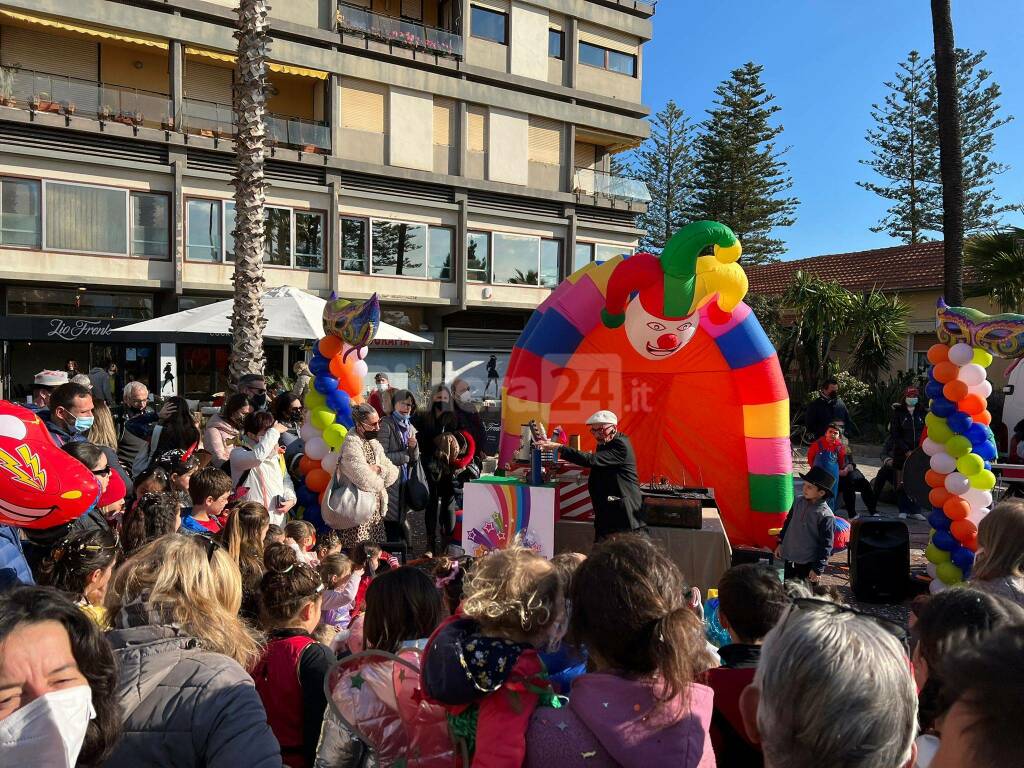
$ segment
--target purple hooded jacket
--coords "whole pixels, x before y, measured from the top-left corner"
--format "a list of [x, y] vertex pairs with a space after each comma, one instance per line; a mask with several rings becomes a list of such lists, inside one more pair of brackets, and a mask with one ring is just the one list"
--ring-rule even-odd
[[607, 673], [594, 673], [581, 676], [574, 682], [569, 705], [561, 709], [539, 708], [533, 715], [527, 735], [527, 753], [523, 768], [572, 767], [599, 768], [651, 768], [662, 765], [678, 768], [717, 768], [709, 733], [713, 707], [713, 692], [709, 687], [695, 683], [690, 686], [688, 703], [682, 696], [658, 707], [652, 680], [633, 680]]

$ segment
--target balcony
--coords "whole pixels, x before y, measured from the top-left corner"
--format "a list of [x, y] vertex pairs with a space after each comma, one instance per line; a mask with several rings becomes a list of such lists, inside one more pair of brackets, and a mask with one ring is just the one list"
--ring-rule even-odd
[[588, 168], [575, 168], [574, 193], [638, 203], [648, 203], [652, 200], [649, 191], [645, 182], [639, 179], [612, 174]]
[[[307, 152], [325, 154], [329, 153], [331, 148], [331, 128], [325, 123], [278, 115], [267, 115], [267, 137], [273, 143]], [[180, 124], [183, 132], [218, 138], [232, 138], [235, 132], [233, 108], [229, 105], [186, 98], [183, 102]]]
[[339, 31], [361, 34], [370, 39], [440, 55], [462, 58], [464, 53], [462, 36], [416, 22], [375, 13], [365, 8], [339, 3], [336, 18]]
[[70, 77], [14, 68], [0, 68], [0, 105], [40, 112], [48, 112], [160, 129], [173, 129], [172, 104], [168, 95]]

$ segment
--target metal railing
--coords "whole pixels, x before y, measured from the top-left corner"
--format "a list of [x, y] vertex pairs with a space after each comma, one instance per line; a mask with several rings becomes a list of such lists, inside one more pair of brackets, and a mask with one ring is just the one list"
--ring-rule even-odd
[[173, 126], [169, 119], [173, 112], [171, 99], [164, 94], [59, 75], [14, 68], [1, 68], [0, 73], [0, 104], [42, 112], [50, 112], [120, 122], [130, 125], [160, 128]]
[[[273, 114], [267, 116], [267, 134], [269, 139], [277, 144], [310, 151], [329, 152], [331, 148], [331, 134], [329, 124]], [[221, 138], [232, 138], [235, 132], [234, 112], [231, 106], [197, 99], [185, 98], [183, 102], [180, 123], [181, 128], [186, 132]]]
[[452, 56], [461, 58], [464, 54], [463, 38], [459, 35], [416, 22], [375, 13], [367, 9], [339, 2], [336, 19], [339, 30], [343, 31], [361, 33], [370, 38], [406, 47], [442, 55]]
[[586, 195], [601, 196], [633, 202], [640, 202], [647, 203], [651, 201], [650, 193], [645, 182], [639, 179], [617, 175], [586, 168], [575, 168], [575, 191]]

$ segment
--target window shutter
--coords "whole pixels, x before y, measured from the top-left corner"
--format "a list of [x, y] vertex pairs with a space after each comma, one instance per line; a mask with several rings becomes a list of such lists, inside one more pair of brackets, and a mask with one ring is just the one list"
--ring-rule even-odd
[[371, 83], [343, 82], [341, 93], [342, 127], [376, 133], [384, 134], [385, 111], [385, 87]]
[[189, 58], [185, 65], [184, 94], [186, 98], [194, 99], [226, 105], [231, 105], [233, 101], [232, 94], [233, 70], [228, 67], [222, 67], [209, 64]]
[[421, 0], [401, 0], [401, 16], [405, 18], [414, 19], [422, 21], [422, 4]]
[[578, 35], [580, 41], [590, 43], [613, 50], [630, 54], [637, 55], [639, 48], [639, 40], [635, 37], [609, 28], [580, 24]]
[[471, 105], [468, 110], [469, 124], [468, 147], [470, 151], [479, 152], [485, 152], [487, 148], [487, 111], [485, 107]]
[[596, 163], [596, 147], [592, 144], [577, 142], [574, 147], [574, 164], [576, 168], [593, 169]]
[[2, 30], [2, 44], [0, 48], [0, 63], [4, 66], [17, 66], [23, 69], [66, 76], [94, 82], [99, 80], [98, 43], [88, 38], [59, 35], [26, 28], [4, 26]]
[[562, 124], [557, 121], [530, 115], [529, 124], [529, 161], [553, 165], [559, 165], [561, 161], [561, 146]]
[[451, 138], [452, 132], [451, 127], [454, 108], [454, 103], [450, 100], [435, 97], [433, 105], [433, 144], [440, 146], [451, 146], [452, 142]]

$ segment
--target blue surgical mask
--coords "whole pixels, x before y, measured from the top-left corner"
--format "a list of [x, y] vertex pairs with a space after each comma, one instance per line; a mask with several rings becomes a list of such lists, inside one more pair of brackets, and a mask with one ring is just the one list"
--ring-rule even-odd
[[904, 400], [908, 406], [913, 407], [917, 405], [920, 399], [916, 397], [909, 397]]
[[94, 416], [81, 416], [75, 418], [74, 425], [74, 431], [81, 434], [87, 433], [92, 427], [94, 423]]
[[403, 414], [395, 410], [392, 414], [397, 421], [402, 424], [405, 425], [409, 423], [411, 414]]

